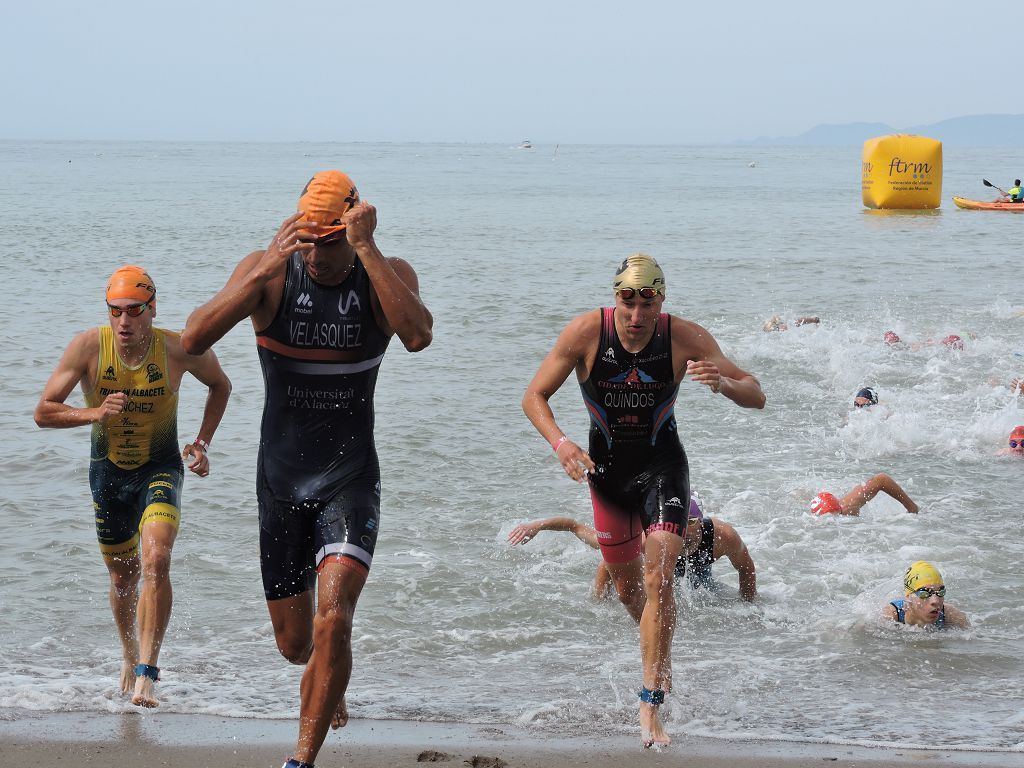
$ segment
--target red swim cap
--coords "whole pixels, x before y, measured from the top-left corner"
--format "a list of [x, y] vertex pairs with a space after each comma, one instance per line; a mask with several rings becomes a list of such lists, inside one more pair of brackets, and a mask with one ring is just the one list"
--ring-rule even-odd
[[958, 335], [952, 334], [942, 339], [942, 344], [952, 349], [963, 350], [964, 348], [964, 344], [962, 339]]
[[813, 514], [820, 515], [824, 515], [841, 511], [842, 507], [838, 498], [832, 494], [827, 492], [820, 492], [812, 501], [810, 506]]
[[1009, 436], [1010, 439], [1019, 439], [1024, 437], [1024, 425], [1019, 425], [1014, 427]]
[[884, 340], [886, 344], [892, 345], [897, 344], [902, 342], [900, 338], [893, 330], [887, 330], [884, 335]]

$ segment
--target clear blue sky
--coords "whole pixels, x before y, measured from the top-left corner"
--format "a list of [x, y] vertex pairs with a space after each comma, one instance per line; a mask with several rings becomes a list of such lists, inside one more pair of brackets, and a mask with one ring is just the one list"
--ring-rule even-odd
[[798, 134], [820, 123], [882, 122], [898, 128], [969, 114], [1024, 112], [1021, 82], [1024, 3], [869, 1], [859, 3], [626, 1], [402, 2], [276, 2], [58, 0], [35, 3], [5, 3], [0, 22], [0, 139], [115, 139], [516, 142], [527, 137], [538, 143], [699, 143]]

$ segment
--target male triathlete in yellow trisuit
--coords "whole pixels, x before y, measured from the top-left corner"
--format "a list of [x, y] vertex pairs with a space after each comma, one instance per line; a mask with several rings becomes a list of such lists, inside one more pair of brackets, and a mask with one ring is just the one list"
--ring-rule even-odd
[[[124, 651], [119, 685], [137, 706], [157, 707], [153, 688], [159, 674], [157, 659], [171, 612], [172, 592], [169, 576], [171, 550], [177, 533], [184, 458], [190, 459], [189, 470], [202, 477], [209, 475], [208, 447], [226, 407], [232, 386], [212, 351], [194, 357], [184, 352], [177, 333], [152, 327], [157, 305], [155, 283], [141, 267], [129, 265], [114, 271], [106, 291], [110, 323], [81, 333], [72, 340], [46, 385], [34, 415], [38, 426], [61, 428], [92, 425], [90, 476], [98, 541], [111, 578], [110, 601]], [[177, 392], [185, 370], [210, 388], [197, 438], [177, 453]], [[79, 383], [88, 407], [78, 409], [64, 402]], [[144, 574], [141, 593], [137, 585]]]

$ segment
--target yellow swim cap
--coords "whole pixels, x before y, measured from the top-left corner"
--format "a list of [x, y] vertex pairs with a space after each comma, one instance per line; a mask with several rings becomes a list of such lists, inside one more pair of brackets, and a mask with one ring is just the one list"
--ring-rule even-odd
[[617, 269], [613, 283], [613, 287], [615, 291], [625, 288], [641, 289], [647, 287], [654, 288], [660, 295], [665, 296], [665, 290], [666, 286], [664, 273], [654, 258], [642, 253], [636, 253], [627, 257]]
[[924, 560], [912, 563], [906, 570], [904, 580], [905, 594], [909, 595], [921, 585], [943, 584], [942, 576], [934, 565]]

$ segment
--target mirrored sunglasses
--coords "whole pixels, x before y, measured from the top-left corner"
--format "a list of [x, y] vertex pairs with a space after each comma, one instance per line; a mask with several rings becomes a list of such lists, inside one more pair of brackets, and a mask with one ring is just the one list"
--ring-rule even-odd
[[111, 317], [117, 318], [126, 313], [130, 317], [138, 317], [146, 310], [150, 302], [145, 303], [130, 305], [124, 308], [108, 304], [108, 309]]
[[630, 300], [638, 296], [643, 299], [648, 300], [654, 299], [660, 293], [657, 289], [650, 287], [643, 287], [639, 289], [629, 288], [621, 288], [616, 292], [623, 300]]

